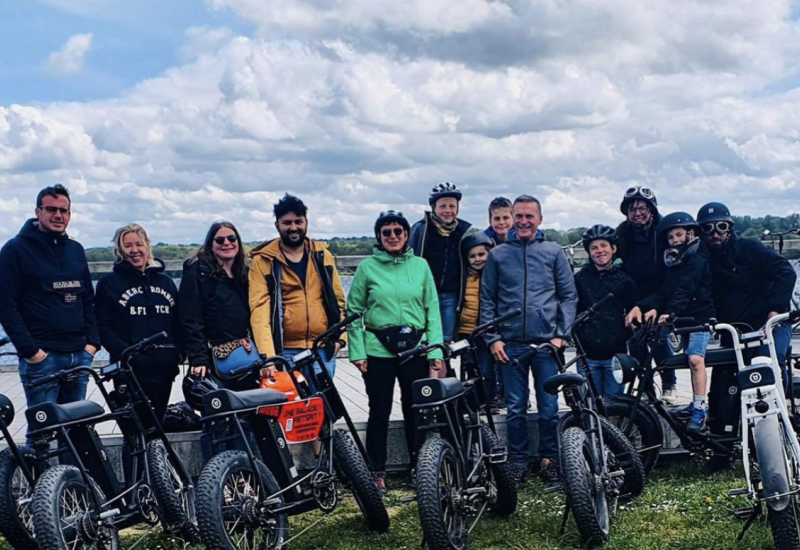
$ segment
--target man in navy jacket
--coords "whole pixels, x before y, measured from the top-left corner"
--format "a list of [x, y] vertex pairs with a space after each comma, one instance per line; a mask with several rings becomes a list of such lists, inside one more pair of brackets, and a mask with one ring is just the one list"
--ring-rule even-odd
[[0, 251], [0, 322], [19, 354], [19, 372], [29, 407], [45, 402], [69, 403], [85, 398], [88, 376], [84, 375], [75, 380], [32, 387], [37, 380], [62, 370], [91, 364], [101, 344], [94, 313], [94, 294], [84, 248], [65, 234], [71, 217], [71, 203], [68, 190], [62, 185], [58, 184], [41, 190], [37, 198], [36, 217], [27, 221], [17, 236], [6, 243]]

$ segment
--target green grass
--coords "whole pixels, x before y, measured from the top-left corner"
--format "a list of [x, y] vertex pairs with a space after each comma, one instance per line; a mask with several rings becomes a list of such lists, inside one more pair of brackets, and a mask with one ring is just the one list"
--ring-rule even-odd
[[[721, 550], [726, 549], [749, 550], [765, 550], [773, 548], [770, 531], [765, 521], [757, 521], [740, 546], [734, 542], [743, 524], [733, 517], [733, 510], [747, 506], [747, 499], [727, 497], [729, 489], [744, 486], [741, 472], [710, 476], [703, 475], [698, 467], [690, 463], [680, 463], [655, 472], [644, 494], [632, 503], [622, 504], [613, 521], [611, 539], [605, 548], [611, 550]], [[391, 491], [385, 502], [392, 518], [392, 526], [388, 534], [376, 535], [367, 531], [357, 506], [348, 494], [334, 513], [326, 517], [315, 512], [292, 518], [290, 524], [294, 535], [317, 519], [322, 521], [289, 545], [292, 550], [318, 549], [341, 550], [417, 550], [422, 539], [416, 504], [402, 501], [402, 497], [413, 495], [413, 491], [399, 478], [390, 478]], [[470, 549], [569, 550], [582, 548], [575, 524], [570, 520], [565, 534], [560, 537], [558, 531], [564, 504], [563, 494], [544, 495], [542, 483], [534, 479], [529, 481], [520, 493], [520, 502], [516, 514], [506, 519], [484, 515], [470, 537]], [[146, 532], [129, 530], [123, 533], [124, 548], [182, 550], [183, 545], [160, 534], [157, 528]]]

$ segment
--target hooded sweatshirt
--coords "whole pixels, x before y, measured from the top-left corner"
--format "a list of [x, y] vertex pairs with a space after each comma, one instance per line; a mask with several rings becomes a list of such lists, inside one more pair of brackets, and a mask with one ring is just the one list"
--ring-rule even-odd
[[[362, 261], [357, 268], [348, 297], [347, 306], [348, 314], [364, 313], [363, 317], [349, 327], [350, 361], [366, 360], [368, 356], [386, 358], [396, 357], [381, 344], [375, 335], [367, 331], [366, 327], [375, 330], [396, 326], [409, 326], [427, 332], [422, 338], [431, 344], [443, 342], [443, 336], [436, 289], [428, 263], [409, 250], [398, 255], [393, 255], [375, 246], [372, 256]], [[429, 354], [429, 359], [440, 359], [443, 355], [438, 350]]]
[[617, 229], [618, 239], [618, 250], [616, 255], [622, 262], [622, 268], [635, 282], [639, 290], [638, 300], [655, 293], [660, 287], [665, 277], [665, 268], [662, 255], [664, 247], [657, 245], [656, 228], [661, 219], [660, 215], [656, 214], [647, 229], [643, 230], [637, 228], [631, 223], [627, 221], [622, 222]]
[[156, 349], [132, 358], [132, 364], [137, 375], [159, 379], [172, 379], [179, 373], [178, 365], [181, 361], [182, 345], [180, 318], [178, 307], [178, 290], [172, 278], [164, 273], [165, 265], [161, 260], [155, 259], [156, 265], [147, 267], [144, 272], [140, 272], [129, 261], [119, 261], [114, 265], [113, 272], [102, 276], [97, 287], [97, 316], [102, 344], [108, 351], [112, 362], [119, 361], [125, 348], [164, 330], [168, 338], [157, 343], [161, 346], [171, 346]]
[[94, 310], [94, 292], [84, 250], [81, 245], [64, 234], [39, 231], [37, 219], [29, 219], [23, 226], [18, 235], [6, 243], [0, 252], [0, 323], [12, 341], [20, 358], [32, 357], [39, 350], [62, 352], [73, 352], [81, 350], [88, 344], [100, 348], [100, 342]]

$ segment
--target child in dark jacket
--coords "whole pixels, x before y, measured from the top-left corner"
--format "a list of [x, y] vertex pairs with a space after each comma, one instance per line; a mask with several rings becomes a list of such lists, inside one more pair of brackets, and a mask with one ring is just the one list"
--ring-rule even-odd
[[626, 353], [626, 346], [631, 331], [625, 326], [625, 312], [632, 308], [638, 295], [638, 290], [634, 280], [613, 262], [617, 247], [617, 234], [613, 228], [601, 225], [595, 225], [583, 234], [583, 245], [590, 258], [590, 263], [575, 275], [575, 283], [579, 298], [578, 313], [588, 309], [610, 294], [614, 294], [614, 299], [598, 310], [596, 315], [592, 320], [578, 328], [576, 335], [587, 356], [587, 361], [595, 388], [600, 396], [622, 394], [624, 387], [614, 379], [612, 368], [612, 359], [616, 353]]
[[[704, 324], [716, 315], [712, 295], [712, 278], [706, 245], [698, 237], [698, 226], [690, 214], [678, 212], [665, 217], [658, 226], [659, 240], [666, 240], [667, 248], [663, 254], [666, 271], [665, 280], [658, 291], [640, 301], [628, 316], [627, 322], [657, 319], [660, 325], [666, 323], [670, 316], [693, 319], [692, 324]], [[705, 364], [705, 356], [710, 334], [702, 331], [683, 338], [683, 345], [690, 365], [694, 398], [688, 410], [693, 416], [687, 427], [690, 432], [699, 432], [705, 428], [707, 417], [707, 396]]]

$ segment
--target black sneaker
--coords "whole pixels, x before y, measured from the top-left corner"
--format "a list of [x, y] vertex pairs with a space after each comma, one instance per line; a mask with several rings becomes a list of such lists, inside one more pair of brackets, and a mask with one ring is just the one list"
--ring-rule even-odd
[[544, 481], [547, 488], [557, 486], [560, 482], [560, 477], [557, 465], [555, 459], [547, 458], [542, 458], [540, 465], [539, 476]]
[[508, 466], [512, 476], [518, 486], [522, 486], [524, 484], [528, 467], [522, 464], [510, 463]]
[[385, 472], [373, 472], [373, 481], [381, 496], [384, 497], [388, 492], [388, 487], [385, 480]]

